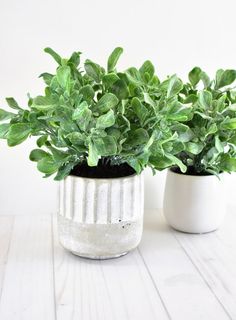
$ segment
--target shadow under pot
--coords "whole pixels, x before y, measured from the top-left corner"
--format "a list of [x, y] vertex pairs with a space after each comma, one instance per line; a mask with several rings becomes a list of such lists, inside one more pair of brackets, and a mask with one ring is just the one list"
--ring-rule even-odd
[[189, 175], [176, 172], [172, 169], [168, 170], [164, 198], [164, 215], [169, 225], [179, 231], [190, 233], [205, 233], [213, 231], [219, 228], [225, 216], [226, 209], [223, 182], [224, 174], [220, 174], [219, 178], [213, 175]]
[[143, 227], [143, 207], [144, 200], [143, 175], [134, 174], [129, 176], [118, 178], [87, 178], [70, 175], [60, 182], [60, 208], [58, 216], [58, 222], [59, 240], [64, 248], [79, 256], [94, 259], [108, 259], [122, 256], [137, 247], [141, 239]]

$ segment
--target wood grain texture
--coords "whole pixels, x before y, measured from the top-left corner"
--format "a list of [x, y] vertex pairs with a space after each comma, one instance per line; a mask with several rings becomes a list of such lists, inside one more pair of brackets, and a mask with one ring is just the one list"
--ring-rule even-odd
[[86, 259], [82, 259], [71, 254], [66, 251], [58, 244], [56, 228], [56, 223], [54, 223], [54, 242], [55, 277], [56, 299], [57, 303], [56, 308], [57, 319], [60, 320], [68, 319], [73, 320], [77, 319], [108, 320], [128, 320], [133, 319], [138, 320], [142, 320], [146, 318], [150, 320], [159, 319], [166, 320], [168, 317], [160, 298], [154, 286], [142, 260], [137, 250], [121, 258], [117, 259], [102, 261], [95, 261]]
[[161, 214], [156, 211], [146, 212], [144, 234], [139, 249], [121, 258], [103, 261], [95, 261], [82, 259], [71, 254], [62, 248], [58, 242], [56, 218], [51, 221], [51, 216], [0, 216], [0, 320], [131, 320], [212, 320], [222, 320], [231, 319], [236, 320], [236, 214], [232, 208], [221, 229], [214, 233], [202, 235], [193, 235], [180, 233], [169, 228]]
[[171, 319], [181, 320], [186, 319], [196, 320], [203, 319], [207, 320], [211, 319], [220, 320], [229, 319], [229, 317], [201, 276], [198, 271], [181, 246], [176, 240], [160, 213], [154, 214], [150, 212], [146, 217], [145, 231], [143, 237], [140, 247], [140, 251], [145, 261], [147, 267], [159, 291], [165, 305], [170, 315]]
[[192, 235], [182, 234], [174, 231], [174, 235], [188, 255], [192, 262], [196, 267], [208, 286], [226, 311], [231, 319], [236, 319], [236, 234], [235, 230], [236, 224], [236, 216], [234, 210], [230, 210], [221, 228], [215, 232], [201, 235]]
[[5, 320], [54, 320], [54, 300], [53, 279], [51, 229], [51, 215], [46, 216], [19, 216], [15, 217], [14, 225], [12, 231], [12, 235], [5, 271], [0, 304], [0, 319]]

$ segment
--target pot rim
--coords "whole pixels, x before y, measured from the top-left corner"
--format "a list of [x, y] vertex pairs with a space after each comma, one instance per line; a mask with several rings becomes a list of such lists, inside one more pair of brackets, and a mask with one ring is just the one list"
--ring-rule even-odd
[[[206, 175], [189, 174], [184, 173], [180, 172], [176, 172], [171, 169], [173, 168], [168, 168], [168, 173], [175, 175], [181, 176], [184, 177], [201, 178], [199, 179], [206, 178], [204, 179], [209, 178], [217, 178], [217, 176], [218, 175], [210, 174], [210, 173]], [[226, 172], [220, 172], [218, 176], [221, 177], [225, 176]]]
[[109, 178], [98, 178], [82, 177], [74, 175], [69, 175], [62, 180], [64, 180], [68, 178], [72, 178], [85, 180], [94, 181], [105, 181], [107, 182], [115, 180], [124, 180], [131, 179], [137, 176], [142, 176], [143, 172], [142, 172], [139, 174], [135, 173], [131, 175], [121, 177]]

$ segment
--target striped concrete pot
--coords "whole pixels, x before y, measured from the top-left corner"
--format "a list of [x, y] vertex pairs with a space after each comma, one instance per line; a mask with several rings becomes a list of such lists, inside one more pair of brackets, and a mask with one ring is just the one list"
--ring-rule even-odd
[[141, 239], [143, 226], [143, 202], [144, 198], [143, 181], [143, 174], [119, 178], [101, 179], [82, 178], [70, 175], [60, 183], [60, 208], [58, 216], [59, 239], [63, 247], [75, 254], [84, 257], [95, 259], [105, 259], [118, 257], [137, 247]]

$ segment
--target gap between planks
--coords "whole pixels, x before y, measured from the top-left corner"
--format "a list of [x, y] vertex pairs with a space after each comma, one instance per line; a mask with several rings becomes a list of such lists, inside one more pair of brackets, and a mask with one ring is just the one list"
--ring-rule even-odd
[[[146, 214], [146, 226], [139, 250], [117, 260], [99, 261], [94, 262], [73, 256], [58, 245], [55, 217], [45, 215], [41, 216], [0, 216], [0, 288], [2, 292], [2, 297], [0, 305], [0, 319], [9, 320], [17, 320], [16, 311], [22, 320], [43, 319], [76, 319], [80, 316], [81, 320], [94, 319], [108, 320], [132, 319], [171, 319], [175, 320], [184, 319], [236, 319], [236, 279], [235, 268], [236, 236], [232, 222], [236, 223], [236, 215], [229, 214], [223, 227], [218, 232], [205, 235], [187, 235], [169, 229], [161, 216], [155, 211]], [[39, 287], [44, 294], [41, 298], [49, 297], [46, 302], [47, 310], [39, 303], [36, 313], [25, 299], [32, 295], [37, 298], [34, 288], [29, 286], [27, 290], [19, 288], [21, 283], [20, 276], [26, 282], [38, 283]], [[39, 262], [44, 264], [45, 269], [35, 265], [31, 258], [36, 256], [37, 248], [45, 255], [46, 259]], [[41, 286], [35, 277], [41, 277], [48, 290]], [[30, 260], [22, 266], [22, 258]], [[37, 245], [37, 239], [41, 239], [41, 245]], [[15, 270], [17, 266], [21, 268], [21, 272]], [[22, 298], [25, 309], [20, 303]], [[46, 284], [44, 275], [49, 280]], [[33, 275], [26, 272], [32, 270]], [[45, 234], [42, 238], [42, 229]], [[27, 265], [31, 261], [33, 265]], [[16, 272], [18, 277], [14, 278]], [[16, 296], [20, 297], [18, 302]], [[36, 303], [31, 299], [32, 304]]]

